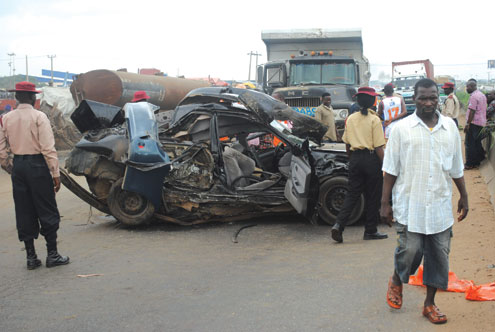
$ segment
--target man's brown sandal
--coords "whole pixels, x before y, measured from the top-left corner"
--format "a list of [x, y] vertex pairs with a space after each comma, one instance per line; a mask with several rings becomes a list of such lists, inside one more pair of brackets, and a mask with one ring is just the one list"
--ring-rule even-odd
[[392, 277], [391, 277], [388, 284], [387, 297], [387, 304], [391, 307], [395, 309], [400, 309], [402, 305], [402, 289], [403, 289], [402, 285], [398, 286], [393, 284], [392, 279]]
[[436, 324], [442, 324], [447, 322], [447, 318], [445, 314], [441, 313], [437, 306], [435, 305], [431, 305], [429, 306], [425, 306], [423, 310], [423, 315], [428, 318], [431, 323]]

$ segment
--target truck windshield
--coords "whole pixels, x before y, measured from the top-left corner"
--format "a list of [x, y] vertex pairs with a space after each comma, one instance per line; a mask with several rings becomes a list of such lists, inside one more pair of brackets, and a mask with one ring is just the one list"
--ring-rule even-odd
[[393, 81], [394, 86], [398, 89], [406, 89], [414, 87], [415, 83], [424, 77], [416, 76], [411, 76], [409, 77], [403, 77], [395, 78]]
[[355, 76], [355, 70], [354, 63], [337, 63], [333, 62], [321, 63], [309, 63], [306, 62], [302, 63], [291, 63], [290, 78], [290, 85], [333, 84], [345, 84], [354, 85], [356, 81]]

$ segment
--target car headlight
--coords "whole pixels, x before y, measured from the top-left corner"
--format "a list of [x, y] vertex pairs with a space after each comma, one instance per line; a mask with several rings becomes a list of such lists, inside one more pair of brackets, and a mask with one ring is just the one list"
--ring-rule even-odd
[[348, 114], [348, 110], [346, 109], [337, 109], [335, 113], [336, 113], [337, 117], [337, 119], [342, 119], [342, 120], [347, 118]]

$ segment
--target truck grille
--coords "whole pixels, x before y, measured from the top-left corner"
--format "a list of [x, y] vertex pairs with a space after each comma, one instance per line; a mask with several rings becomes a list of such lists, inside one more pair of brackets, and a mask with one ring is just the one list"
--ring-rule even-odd
[[316, 97], [317, 98], [298, 98], [286, 99], [285, 102], [291, 107], [318, 107], [321, 103], [320, 98]]

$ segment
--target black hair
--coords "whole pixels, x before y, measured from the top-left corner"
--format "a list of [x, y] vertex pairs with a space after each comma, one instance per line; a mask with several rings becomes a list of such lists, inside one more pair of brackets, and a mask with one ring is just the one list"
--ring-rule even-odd
[[416, 95], [419, 87], [428, 88], [429, 88], [432, 86], [434, 86], [438, 93], [438, 87], [436, 83], [432, 80], [428, 78], [424, 78], [422, 79], [421, 79], [417, 82], [416, 83], [414, 87], [414, 94]]
[[472, 82], [477, 83], [477, 80], [473, 78], [470, 79], [466, 82]]
[[393, 86], [389, 85], [386, 85], [383, 90], [384, 93], [388, 96], [393, 94], [394, 90]]
[[364, 115], [368, 115], [368, 108], [370, 108], [374, 103], [376, 98], [377, 97], [366, 94], [362, 94], [362, 93], [357, 95], [357, 101], [360, 106], [361, 106], [360, 113]]
[[326, 92], [324, 93], [323, 93], [321, 97], [324, 98], [328, 96], [331, 96], [330, 93]]
[[15, 94], [15, 98], [21, 103], [31, 104], [33, 107], [36, 100], [35, 93], [31, 92], [21, 91], [17, 91]]

